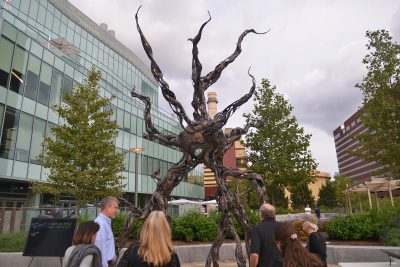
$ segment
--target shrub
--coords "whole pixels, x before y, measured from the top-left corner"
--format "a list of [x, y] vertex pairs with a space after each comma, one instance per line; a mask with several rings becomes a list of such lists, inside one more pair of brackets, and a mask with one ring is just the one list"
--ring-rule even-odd
[[320, 221], [318, 224], [318, 231], [321, 232], [326, 232], [327, 230], [327, 226], [329, 225], [330, 221]]
[[374, 239], [376, 236], [376, 228], [371, 217], [370, 213], [363, 213], [361, 214], [350, 215], [342, 216], [338, 216], [332, 219], [326, 227], [328, 234], [330, 239], [349, 240], [365, 240]]
[[85, 215], [86, 216], [80, 216], [79, 219], [78, 223], [79, 227], [82, 223], [89, 221], [90, 221], [89, 216]]
[[27, 238], [28, 233], [26, 232], [17, 232], [15, 233], [6, 233], [0, 234], [0, 252], [19, 252], [23, 251]]
[[400, 246], [400, 228], [390, 228], [385, 232], [381, 238], [381, 242], [385, 245], [390, 246]]
[[132, 226], [131, 233], [130, 232], [130, 237], [137, 240], [139, 239], [140, 230], [144, 222], [145, 221], [141, 220], [137, 219], [138, 220], [135, 220]]
[[[250, 226], [254, 226], [260, 223], [260, 218], [259, 220], [258, 212], [247, 208], [246, 212]], [[236, 219], [237, 218], [232, 217], [232, 219], [235, 229], [240, 237], [240, 238], [244, 239], [244, 232], [241, 225], [240, 224]], [[216, 212], [216, 213], [211, 214], [207, 217], [211, 220], [218, 226], [219, 223], [221, 218], [221, 214], [220, 212]], [[231, 239], [233, 239], [233, 236], [229, 233], [227, 233], [226, 238]]]
[[397, 207], [387, 206], [379, 210], [374, 210], [370, 211], [371, 217], [375, 226], [375, 236], [378, 237], [382, 236], [383, 234], [387, 232], [387, 230], [391, 228], [400, 226], [399, 219], [400, 210], [399, 207]]
[[293, 210], [289, 208], [280, 207], [276, 207], [276, 214], [289, 214], [293, 213]]
[[127, 216], [127, 215], [128, 214], [120, 212], [122, 213], [118, 213], [114, 219], [112, 219], [112, 229], [114, 236], [118, 238], [122, 232], [124, 227]]
[[172, 219], [172, 231], [173, 239], [178, 240], [185, 240], [189, 242], [194, 240], [203, 242], [212, 241], [216, 238], [217, 229], [217, 225], [214, 220], [208, 218], [202, 213], [198, 211], [194, 210], [189, 210], [184, 216], [178, 217]]

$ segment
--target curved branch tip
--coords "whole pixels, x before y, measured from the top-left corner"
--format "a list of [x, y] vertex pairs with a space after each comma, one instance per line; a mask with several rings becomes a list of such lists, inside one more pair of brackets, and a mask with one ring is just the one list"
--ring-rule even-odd
[[139, 11], [142, 7], [142, 5], [140, 5], [136, 12], [135, 17], [137, 20]]
[[211, 16], [210, 11], [207, 11], [209, 16], [209, 20], [207, 22], [211, 20]]
[[268, 31], [262, 32], [258, 32], [254, 30], [252, 31], [256, 34], [261, 34], [259, 35], [264, 34], [265, 34], [271, 31], [271, 29], [266, 30]]

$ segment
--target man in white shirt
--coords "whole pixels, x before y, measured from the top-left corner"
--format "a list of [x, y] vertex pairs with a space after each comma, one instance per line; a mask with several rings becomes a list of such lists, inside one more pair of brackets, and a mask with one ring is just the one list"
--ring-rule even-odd
[[311, 209], [307, 203], [306, 209], [305, 207], [304, 211], [305, 209], [305, 214], [311, 214]]
[[116, 258], [115, 249], [115, 243], [113, 234], [111, 226], [111, 219], [114, 219], [118, 212], [118, 206], [119, 202], [116, 198], [112, 197], [106, 197], [101, 200], [101, 211], [94, 221], [100, 225], [100, 228], [96, 235], [95, 244], [101, 252], [102, 262], [102, 266], [105, 267], [112, 265]]

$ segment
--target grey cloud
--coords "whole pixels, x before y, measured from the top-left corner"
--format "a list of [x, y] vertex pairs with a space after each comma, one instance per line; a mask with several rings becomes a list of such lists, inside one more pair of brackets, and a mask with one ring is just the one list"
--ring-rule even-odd
[[355, 84], [361, 82], [365, 72], [364, 67], [361, 62], [366, 50], [363, 43], [352, 43], [342, 48], [330, 61], [325, 63], [318, 69], [316, 69], [304, 76], [302, 80], [295, 81], [288, 85], [287, 90], [290, 98], [289, 99], [295, 108], [295, 113], [301, 123], [312, 125], [317, 128], [321, 129], [327, 133], [331, 134], [334, 129], [342, 124], [351, 115], [355, 112], [362, 102], [362, 95], [359, 89], [355, 88]]

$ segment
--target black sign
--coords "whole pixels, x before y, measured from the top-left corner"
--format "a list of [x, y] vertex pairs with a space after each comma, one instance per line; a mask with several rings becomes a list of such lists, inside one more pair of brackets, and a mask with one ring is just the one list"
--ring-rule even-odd
[[44, 256], [63, 257], [67, 248], [72, 245], [72, 241], [77, 221], [76, 219], [65, 219], [43, 218], [32, 218], [27, 241], [24, 249], [23, 256]]

